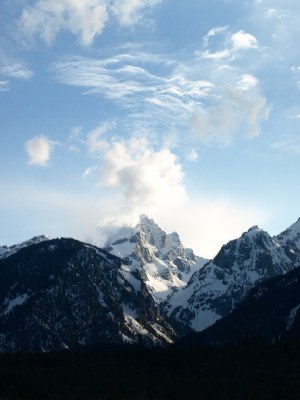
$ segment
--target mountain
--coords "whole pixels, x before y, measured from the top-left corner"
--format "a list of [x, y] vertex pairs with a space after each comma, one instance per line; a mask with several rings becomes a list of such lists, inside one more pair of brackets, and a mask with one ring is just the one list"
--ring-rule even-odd
[[112, 254], [122, 258], [130, 266], [132, 271], [136, 271], [140, 273], [149, 291], [157, 303], [164, 301], [175, 289], [179, 289], [185, 287], [191, 276], [197, 271], [203, 267], [208, 260], [195, 255], [191, 249], [184, 248], [177, 233], [166, 234], [153, 220], [142, 214], [138, 225], [134, 228], [123, 228], [109, 238], [106, 244], [105, 249]]
[[218, 321], [212, 326], [202, 332], [194, 334], [182, 340], [185, 344], [200, 344], [204, 345], [211, 344], [220, 344], [240, 342], [240, 341], [251, 338], [263, 338], [268, 341], [273, 343], [280, 339], [293, 338], [299, 339], [300, 335], [300, 268], [297, 268], [284, 275], [272, 278], [257, 285], [252, 289], [231, 314]]
[[175, 332], [161, 314], [138, 271], [133, 271], [118, 258], [96, 247], [71, 239], [40, 240], [34, 239], [29, 244], [18, 246], [0, 261], [0, 352], [35, 351], [54, 351], [64, 349], [73, 349], [83, 346], [95, 346], [105, 343], [120, 344], [126, 342], [150, 345], [170, 343], [175, 336]]
[[38, 243], [50, 240], [49, 236], [43, 235], [39, 235], [41, 236], [36, 236], [31, 239], [16, 245], [9, 246], [3, 245], [5, 246], [0, 246], [0, 260], [8, 257], [16, 253], [23, 248], [30, 246], [33, 244], [38, 244]]
[[177, 233], [166, 234], [152, 219], [142, 215], [136, 227], [121, 229], [109, 238], [105, 249], [71, 239], [50, 239], [46, 236], [37, 236], [19, 245], [0, 247], [0, 352], [33, 351], [52, 351], [66, 348], [75, 349], [83, 346], [92, 347], [104, 344], [141, 343], [151, 346], [172, 343], [179, 334], [184, 335], [192, 330], [200, 332], [217, 322], [214, 327], [222, 326], [216, 334], [216, 341], [231, 336], [235, 338], [232, 326], [241, 336], [258, 332], [271, 338], [276, 338], [286, 332], [296, 332], [300, 300], [297, 296], [300, 260], [300, 220], [280, 234], [273, 237], [256, 226], [252, 227], [240, 237], [224, 245], [214, 259], [210, 261], [196, 256], [193, 251], [183, 246]]
[[279, 275], [284, 274], [293, 269], [299, 264], [300, 242], [300, 220], [293, 226], [281, 234], [273, 238], [266, 232], [255, 226], [251, 228], [238, 239], [234, 240], [223, 246], [215, 258], [194, 274], [186, 287], [171, 294], [164, 303], [163, 307], [172, 320], [191, 327], [194, 331], [201, 331], [227, 315], [236, 307], [252, 287], [260, 282]]

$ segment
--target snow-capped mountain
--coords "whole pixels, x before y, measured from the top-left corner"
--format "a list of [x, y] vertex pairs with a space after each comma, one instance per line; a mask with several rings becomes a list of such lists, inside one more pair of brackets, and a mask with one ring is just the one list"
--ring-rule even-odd
[[189, 344], [217, 344], [237, 342], [253, 337], [258, 337], [273, 342], [277, 340], [289, 337], [299, 339], [300, 335], [300, 269], [299, 267], [283, 275], [273, 278], [256, 285], [237, 306], [229, 316], [225, 317], [209, 328], [200, 333], [195, 334], [183, 341]]
[[217, 256], [198, 272], [192, 276], [191, 280], [185, 288], [170, 295], [164, 304], [164, 309], [173, 320], [189, 326], [196, 331], [201, 331], [211, 325], [216, 321], [230, 313], [249, 291], [253, 287], [259, 282], [287, 272], [296, 267], [295, 258], [289, 256], [294, 255], [299, 244], [298, 229], [298, 224], [296, 228], [290, 229], [272, 239], [269, 234], [255, 226], [251, 228], [238, 239], [234, 240], [223, 246]]
[[31, 239], [15, 245], [9, 246], [3, 245], [5, 246], [0, 246], [0, 260], [8, 257], [16, 253], [23, 248], [30, 246], [34, 244], [38, 244], [38, 243], [50, 240], [49, 236], [43, 235], [39, 235], [41, 236], [36, 236], [32, 238]]
[[203, 267], [208, 260], [194, 255], [192, 249], [184, 248], [177, 233], [166, 234], [163, 230], [161, 230], [153, 220], [142, 214], [138, 225], [134, 228], [122, 228], [108, 239], [105, 249], [111, 253], [122, 258], [130, 267], [132, 271], [139, 271], [149, 291], [153, 296], [156, 302], [164, 301], [173, 290], [185, 287], [191, 276], [197, 271]]
[[131, 343], [159, 344], [170, 343], [175, 336], [174, 331], [161, 314], [138, 271], [133, 271], [118, 258], [94, 246], [85, 244], [72, 239], [57, 239], [53, 240], [37, 240], [38, 243], [19, 247], [18, 251], [0, 261], [0, 352], [31, 351], [51, 351], [67, 348], [72, 349], [82, 346], [93, 346], [103, 343], [117, 344], [126, 342]]
[[[262, 287], [263, 283], [274, 277], [291, 276], [289, 272], [300, 266], [300, 219], [288, 229], [274, 237], [255, 226], [251, 228], [239, 238], [224, 245], [212, 261], [195, 256], [191, 249], [184, 248], [177, 233], [166, 234], [154, 221], [143, 215], [135, 228], [122, 228], [108, 240], [105, 250], [71, 239], [59, 239], [51, 240], [45, 236], [39, 236], [15, 246], [0, 248], [0, 351], [48, 351], [81, 346], [93, 346], [103, 343], [143, 343], [151, 345], [172, 342], [178, 333], [182, 335], [192, 330], [202, 331], [232, 313], [247, 297], [253, 288]], [[289, 331], [298, 320], [299, 299], [287, 303], [283, 318]], [[267, 302], [273, 298], [270, 293]]]

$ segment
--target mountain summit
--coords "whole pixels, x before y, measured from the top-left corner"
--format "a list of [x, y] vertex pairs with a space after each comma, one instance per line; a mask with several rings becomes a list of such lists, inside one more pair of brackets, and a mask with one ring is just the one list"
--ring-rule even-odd
[[195, 255], [192, 249], [185, 248], [181, 242], [179, 236], [176, 232], [169, 234], [165, 233], [153, 220], [144, 215], [141, 215], [138, 224], [133, 228], [122, 228], [108, 239], [105, 248], [108, 252], [121, 258], [134, 270], [140, 271], [146, 285], [156, 302], [164, 301], [167, 297], [174, 289], [185, 287], [193, 273], [201, 269], [208, 260]]

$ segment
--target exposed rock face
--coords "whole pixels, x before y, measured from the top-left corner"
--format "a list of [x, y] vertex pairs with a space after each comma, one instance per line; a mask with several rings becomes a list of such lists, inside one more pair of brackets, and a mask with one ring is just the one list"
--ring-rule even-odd
[[109, 239], [106, 245], [106, 250], [113, 254], [118, 256], [125, 260], [132, 269], [140, 272], [149, 291], [157, 303], [166, 299], [168, 295], [174, 291], [174, 289], [184, 287], [194, 272], [198, 271], [208, 260], [195, 256], [192, 250], [184, 248], [177, 233], [167, 234], [156, 225], [155, 222], [144, 215], [141, 215], [139, 224], [134, 228], [123, 228]]

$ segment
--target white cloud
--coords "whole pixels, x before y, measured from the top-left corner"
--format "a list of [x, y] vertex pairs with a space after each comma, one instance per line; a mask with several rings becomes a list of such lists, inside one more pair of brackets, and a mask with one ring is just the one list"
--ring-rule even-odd
[[[187, 123], [196, 105], [209, 95], [215, 86], [206, 80], [190, 78], [180, 70], [180, 63], [155, 54], [139, 53], [119, 54], [109, 58], [97, 59], [79, 57], [73, 58], [66, 58], [52, 65], [51, 69], [55, 74], [57, 80], [69, 85], [86, 88], [88, 93], [97, 93], [102, 96], [130, 111], [128, 116], [135, 120], [146, 120], [153, 125], [169, 126], [174, 122], [174, 118], [179, 122], [178, 115], [182, 124]], [[156, 73], [160, 65], [165, 72], [160, 74]]]
[[241, 30], [237, 32], [233, 34], [232, 34], [231, 38], [234, 50], [247, 49], [257, 49], [258, 47], [258, 43], [256, 37], [251, 34], [247, 33], [242, 30]]
[[211, 51], [206, 50], [203, 52], [196, 51], [195, 55], [198, 56], [199, 56], [204, 59], [217, 61], [228, 58], [232, 56], [230, 49], [224, 49], [219, 51], [213, 52], [209, 52]]
[[115, 128], [116, 124], [113, 122], [108, 122], [100, 125], [89, 133], [87, 137], [86, 144], [90, 153], [100, 152], [104, 152], [108, 147], [107, 141], [100, 138], [110, 130], [114, 128]]
[[256, 77], [252, 75], [248, 74], [243, 74], [238, 82], [238, 85], [239, 89], [244, 90], [248, 90], [254, 88], [258, 85], [258, 81]]
[[19, 22], [19, 25], [22, 32], [32, 39], [37, 35], [49, 45], [51, 45], [60, 31], [66, 30], [79, 37], [80, 42], [84, 45], [90, 45], [96, 36], [101, 34], [108, 19], [107, 5], [105, 0], [62, 0], [58, 1], [46, 0], [40, 0], [35, 2], [33, 6], [29, 6], [24, 9]]
[[[138, 121], [149, 127], [169, 130], [171, 126], [176, 126], [190, 131], [189, 125], [192, 120], [192, 129], [203, 143], [230, 144], [235, 136], [241, 133], [249, 137], [259, 136], [261, 123], [268, 118], [270, 110], [266, 99], [260, 92], [259, 81], [253, 74], [245, 72], [234, 66], [216, 65], [209, 60], [205, 61], [204, 68], [199, 70], [198, 62], [193, 60], [188, 65], [154, 54], [155, 65], [152, 73], [151, 55], [146, 53], [134, 53], [130, 54], [119, 54], [112, 57], [98, 60], [89, 58], [66, 58], [52, 65], [57, 80], [69, 85], [87, 88], [89, 93], [98, 93], [130, 111], [126, 116], [126, 125], [130, 131], [134, 128], [129, 124]], [[90, 149], [105, 145], [101, 140], [101, 134], [96, 130], [90, 136]], [[157, 64], [163, 67], [164, 74], [157, 74]], [[201, 79], [201, 73], [212, 78], [211, 81], [207, 79]]]
[[137, 215], [150, 207], [159, 208], [166, 205], [179, 204], [185, 201], [187, 197], [183, 181], [183, 171], [176, 157], [170, 150], [166, 148], [156, 151], [152, 149], [146, 137], [134, 138], [127, 140], [115, 139], [110, 143], [110, 147], [103, 155], [103, 162], [100, 181], [102, 185], [109, 187], [116, 188], [122, 192], [123, 196], [123, 206], [127, 212]]
[[182, 168], [177, 157], [169, 148], [165, 147], [156, 150], [150, 143], [146, 136], [132, 136], [126, 139], [107, 133], [113, 125], [104, 123], [86, 135], [86, 142], [88, 149], [92, 149], [94, 154], [98, 159], [98, 165], [91, 166], [84, 171], [83, 178], [93, 173], [97, 174], [97, 182], [112, 195], [114, 206], [114, 212], [105, 214], [99, 222], [100, 225], [113, 225], [120, 226], [126, 223], [136, 223], [140, 214], [145, 212], [151, 214], [153, 210], [168, 208], [183, 204], [187, 201], [187, 195], [184, 183], [184, 176]]
[[142, 17], [142, 11], [147, 8], [152, 7], [162, 2], [162, 0], [113, 0], [112, 5], [112, 10], [113, 14], [117, 17], [121, 25], [126, 26], [130, 26], [135, 24], [141, 21]]
[[10, 90], [10, 81], [14, 79], [23, 80], [29, 80], [33, 76], [33, 72], [27, 68], [21, 63], [15, 62], [8, 60], [6, 56], [0, 52], [0, 78], [4, 78], [6, 80], [0, 80], [0, 91], [6, 91]]
[[122, 54], [108, 59], [96, 59], [80, 57], [72, 58], [66, 58], [52, 65], [51, 69], [56, 73], [56, 79], [69, 85], [89, 88], [91, 93], [99, 93], [114, 101], [121, 101], [125, 99], [124, 103], [128, 104], [128, 99], [133, 101], [136, 97], [134, 107], [142, 100], [153, 101], [153, 97], [157, 98], [157, 104], [160, 104], [160, 98], [166, 107], [173, 99], [188, 105], [189, 100], [197, 100], [205, 96], [213, 87], [213, 83], [203, 80], [189, 79], [185, 76], [174, 71], [178, 65], [174, 60], [170, 68], [170, 62], [162, 57], [160, 61], [157, 58], [156, 62], [169, 69], [169, 73], [162, 75], [155, 74], [143, 67], [145, 54], [141, 54], [140, 59], [137, 55], [130, 60], [133, 64], [126, 63], [127, 59], [126, 55]]
[[92, 166], [91, 166], [87, 168], [86, 168], [82, 175], [83, 178], [86, 178], [91, 175], [98, 170], [98, 166], [96, 165]]
[[228, 31], [228, 25], [224, 26], [219, 26], [215, 27], [210, 30], [209, 31], [203, 38], [203, 45], [204, 47], [208, 47], [209, 46], [209, 42], [211, 37], [214, 37], [219, 34], [223, 34], [223, 33]]
[[203, 49], [195, 51], [195, 56], [201, 59], [210, 60], [218, 62], [225, 60], [234, 60], [237, 54], [244, 50], [256, 49], [260, 48], [258, 42], [255, 36], [242, 30], [238, 31], [234, 33], [231, 33], [228, 26], [221, 27], [216, 27], [210, 30], [207, 35], [203, 36]]
[[260, 133], [260, 123], [269, 118], [270, 108], [264, 96], [262, 96], [256, 87], [257, 83], [256, 78], [249, 76], [243, 76], [237, 83], [237, 87], [227, 85], [224, 89], [219, 98], [217, 104], [209, 107], [198, 107], [193, 116], [192, 121], [193, 130], [202, 142], [209, 144], [217, 143], [221, 145], [229, 145], [237, 134], [243, 134], [252, 138], [257, 137]]
[[[260, 224], [265, 221], [267, 217], [266, 213], [257, 207], [237, 202], [221, 196], [210, 198], [203, 196], [199, 198], [190, 199], [185, 188], [182, 168], [176, 157], [169, 149], [153, 150], [145, 137], [126, 140], [112, 140], [109, 150], [103, 154], [103, 162], [100, 181], [106, 187], [115, 188], [114, 203], [116, 207], [116, 198], [119, 198], [119, 206], [114, 209], [113, 213], [106, 213], [99, 221], [99, 226], [102, 238], [121, 226], [134, 226], [138, 221], [138, 216], [143, 213], [154, 219], [163, 229], [169, 232], [174, 230], [179, 233], [185, 245], [193, 248], [197, 254], [209, 257], [214, 256], [223, 244], [239, 235], [254, 224]], [[197, 153], [192, 149], [190, 154], [193, 159], [197, 158]]]
[[161, 2], [163, 0], [62, 0], [58, 1], [48, 0], [37, 0], [33, 5], [25, 7], [19, 20], [19, 27], [21, 32], [25, 35], [27, 39], [32, 40], [37, 36], [49, 45], [53, 43], [57, 35], [62, 31], [67, 31], [78, 37], [81, 44], [85, 46], [91, 45], [96, 37], [101, 34], [112, 15], [114, 15], [122, 26], [131, 26], [142, 20], [145, 11]]
[[33, 76], [33, 72], [25, 67], [21, 64], [17, 63], [14, 63], [0, 62], [0, 75], [2, 75], [10, 78], [21, 79], [25, 79], [25, 80], [29, 79]]
[[44, 135], [39, 135], [41, 136], [36, 136], [32, 138], [25, 143], [25, 149], [27, 153], [28, 157], [28, 164], [31, 165], [42, 166], [46, 166], [51, 156], [54, 145], [58, 143], [50, 140]]

